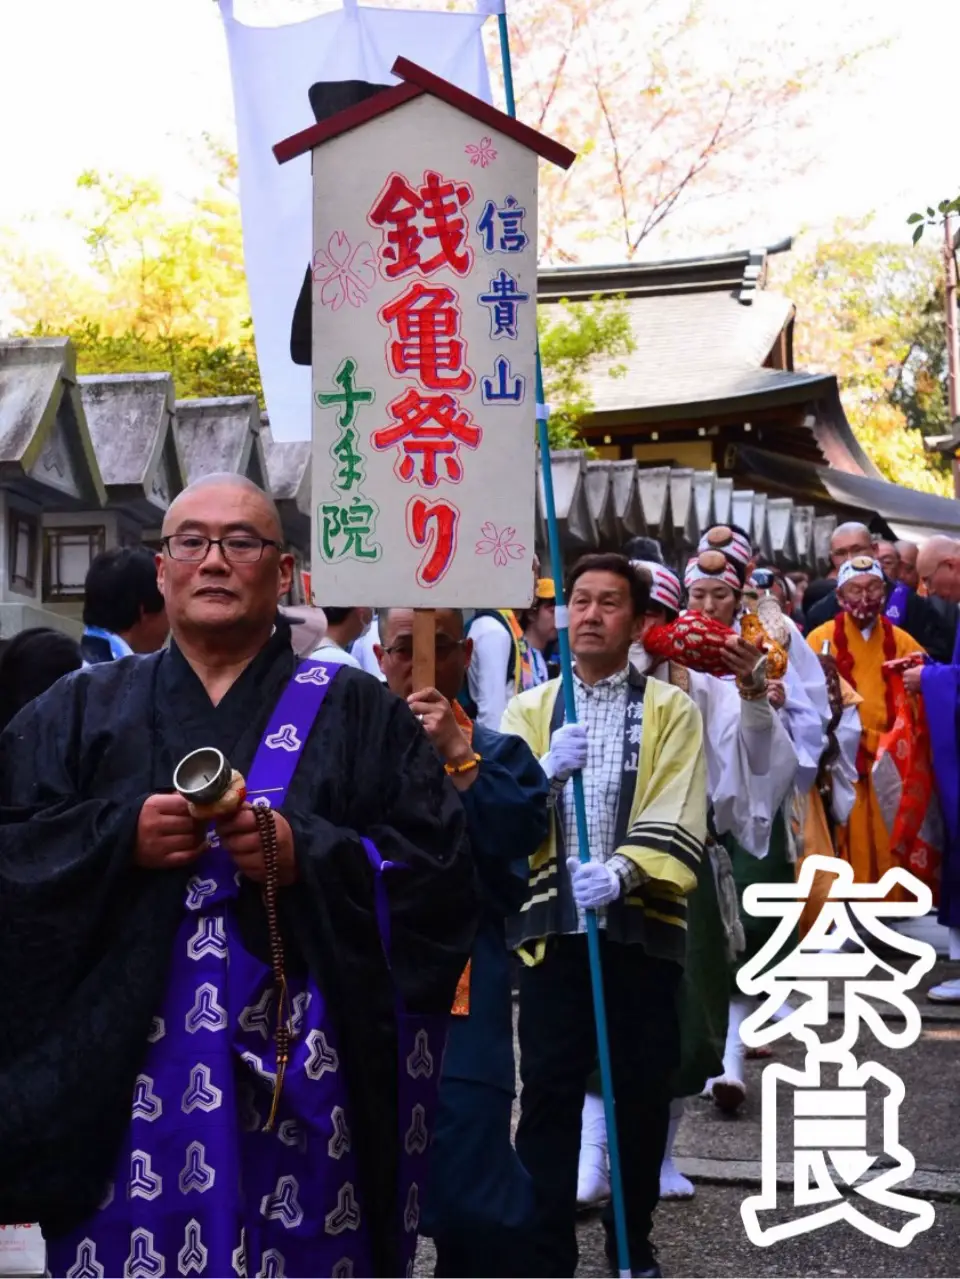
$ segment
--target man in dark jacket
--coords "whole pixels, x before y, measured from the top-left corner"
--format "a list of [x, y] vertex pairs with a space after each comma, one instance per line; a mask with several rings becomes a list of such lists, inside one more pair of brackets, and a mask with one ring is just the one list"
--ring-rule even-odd
[[[949, 662], [953, 651], [955, 622], [907, 587], [903, 582], [896, 582], [886, 576], [884, 612], [888, 619], [922, 645], [932, 658], [939, 662]], [[838, 526], [831, 539], [831, 559], [836, 572], [847, 560], [859, 555], [874, 556], [874, 538], [863, 524], [847, 523]], [[833, 619], [841, 608], [834, 591], [805, 610], [806, 634]]]
[[125, 547], [102, 552], [93, 559], [85, 579], [83, 616], [84, 630], [81, 645], [83, 660], [90, 665], [114, 660], [136, 653], [152, 653], [163, 647], [169, 631], [164, 600], [157, 586], [157, 570], [154, 554], [144, 548]]
[[497, 732], [471, 721], [456, 699], [473, 651], [459, 609], [435, 610], [435, 687], [416, 690], [413, 681], [413, 610], [400, 608], [381, 611], [378, 656], [390, 690], [406, 698], [441, 758], [466, 810], [468, 833], [481, 884], [483, 911], [469, 966], [454, 1005], [443, 1068], [439, 1112], [433, 1136], [429, 1187], [420, 1224], [421, 1233], [434, 1238], [437, 1252], [436, 1276], [506, 1276], [530, 1273], [524, 1252], [532, 1216], [532, 1183], [513, 1149], [510, 1133], [515, 1081], [510, 957], [505, 943], [505, 917], [519, 910], [527, 892], [527, 860], [547, 836], [549, 784], [536, 758], [522, 739]]

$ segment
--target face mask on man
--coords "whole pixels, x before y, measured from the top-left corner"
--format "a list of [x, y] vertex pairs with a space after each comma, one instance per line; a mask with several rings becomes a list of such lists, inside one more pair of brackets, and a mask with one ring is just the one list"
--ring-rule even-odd
[[875, 623], [882, 610], [883, 604], [882, 598], [874, 599], [860, 599], [854, 600], [840, 599], [842, 607], [852, 618], [861, 629]]

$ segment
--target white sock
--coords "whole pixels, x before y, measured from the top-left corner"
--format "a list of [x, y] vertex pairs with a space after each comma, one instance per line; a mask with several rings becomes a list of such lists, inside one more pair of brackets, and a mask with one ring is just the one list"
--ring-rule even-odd
[[660, 1198], [692, 1198], [696, 1191], [693, 1183], [676, 1169], [672, 1153], [676, 1137], [685, 1108], [685, 1099], [679, 1098], [672, 1101], [670, 1109], [670, 1117], [665, 1152], [660, 1174]]
[[[790, 1016], [793, 1010], [789, 1003], [786, 999], [778, 1010], [770, 1015], [768, 1019], [771, 1022], [776, 1023]], [[759, 1002], [756, 1007], [760, 1006]]]
[[581, 1141], [578, 1174], [578, 1203], [582, 1205], [594, 1204], [608, 1198], [610, 1193], [607, 1148], [607, 1136], [604, 1107], [602, 1097], [588, 1092], [585, 1097], [582, 1115]]
[[596, 1144], [606, 1147], [607, 1139], [605, 1111], [602, 1095], [587, 1092], [585, 1096], [582, 1120], [582, 1144]]
[[960, 961], [960, 927], [949, 927], [949, 959], [952, 961]]

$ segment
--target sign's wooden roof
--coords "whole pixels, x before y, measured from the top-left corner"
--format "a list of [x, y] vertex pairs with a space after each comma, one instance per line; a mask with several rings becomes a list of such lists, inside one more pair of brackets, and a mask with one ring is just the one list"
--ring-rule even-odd
[[467, 114], [486, 126], [496, 130], [561, 168], [568, 169], [576, 157], [574, 152], [407, 59], [400, 56], [393, 65], [392, 72], [401, 82], [304, 130], [277, 143], [273, 149], [277, 161], [282, 164], [328, 141], [362, 125], [424, 94], [428, 94]]

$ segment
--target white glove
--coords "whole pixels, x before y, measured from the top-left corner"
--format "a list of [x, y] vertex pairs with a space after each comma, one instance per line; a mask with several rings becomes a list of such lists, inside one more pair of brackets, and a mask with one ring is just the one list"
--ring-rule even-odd
[[621, 895], [622, 881], [615, 871], [605, 864], [594, 862], [581, 863], [578, 858], [570, 856], [567, 861], [573, 895], [577, 905], [583, 909], [595, 909], [608, 905]]
[[582, 724], [563, 724], [552, 734], [549, 752], [541, 758], [540, 764], [548, 779], [564, 782], [570, 778], [574, 772], [585, 767], [588, 755], [588, 739], [586, 727]]

